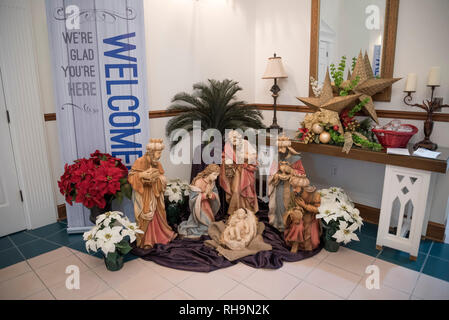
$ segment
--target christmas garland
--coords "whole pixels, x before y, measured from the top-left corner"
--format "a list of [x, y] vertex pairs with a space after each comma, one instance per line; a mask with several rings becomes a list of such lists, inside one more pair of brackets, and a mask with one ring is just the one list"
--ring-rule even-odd
[[[370, 141], [366, 139], [364, 139], [357, 135], [353, 133], [352, 134], [352, 138], [355, 144], [361, 145], [364, 149], [365, 148], [375, 151], [380, 151], [382, 150], [382, 146], [378, 143]], [[331, 136], [331, 139], [338, 145], [343, 145], [345, 141], [345, 140], [344, 136], [335, 131], [331, 129], [329, 132]]]

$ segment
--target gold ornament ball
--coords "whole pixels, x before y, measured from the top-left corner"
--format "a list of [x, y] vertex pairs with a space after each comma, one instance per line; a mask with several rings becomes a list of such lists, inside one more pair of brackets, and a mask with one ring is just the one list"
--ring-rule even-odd
[[312, 130], [315, 134], [320, 134], [322, 133], [324, 129], [323, 128], [319, 123], [315, 123], [314, 125], [313, 123]]
[[330, 134], [327, 132], [322, 132], [319, 137], [320, 142], [324, 144], [330, 143], [329, 142], [331, 138]]

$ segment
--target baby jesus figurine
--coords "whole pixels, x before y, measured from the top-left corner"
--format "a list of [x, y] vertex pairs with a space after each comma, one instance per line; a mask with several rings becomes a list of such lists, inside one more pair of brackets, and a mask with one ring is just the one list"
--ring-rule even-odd
[[233, 213], [229, 218], [220, 239], [221, 243], [231, 250], [244, 250], [257, 235], [257, 230], [258, 220], [254, 213], [244, 208], [240, 208]]

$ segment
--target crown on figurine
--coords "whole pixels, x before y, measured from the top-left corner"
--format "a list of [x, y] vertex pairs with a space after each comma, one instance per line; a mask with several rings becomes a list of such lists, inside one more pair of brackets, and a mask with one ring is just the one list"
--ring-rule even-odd
[[149, 143], [147, 144], [146, 149], [148, 152], [161, 151], [165, 148], [165, 146], [163, 142], [163, 139], [150, 139]]
[[295, 187], [301, 187], [303, 188], [308, 187], [310, 186], [310, 182], [306, 175], [295, 175], [290, 178], [290, 184]]
[[279, 135], [277, 142], [278, 147], [284, 147], [286, 148], [291, 147], [291, 139], [284, 135], [280, 136]]

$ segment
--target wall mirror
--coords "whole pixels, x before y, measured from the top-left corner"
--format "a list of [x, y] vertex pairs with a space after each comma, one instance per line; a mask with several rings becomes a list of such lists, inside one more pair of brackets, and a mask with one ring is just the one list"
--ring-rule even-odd
[[[347, 56], [345, 76], [352, 63], [352, 58], [357, 56], [362, 48], [363, 54], [367, 51], [375, 75], [384, 78], [389, 78], [393, 77], [394, 62], [399, 4], [399, 0], [312, 0], [311, 50], [310, 55], [310, 75], [322, 83], [324, 80], [327, 68], [332, 63], [338, 66], [342, 56]], [[374, 101], [391, 101], [391, 86], [373, 97]], [[309, 85], [309, 97], [314, 95]]]

